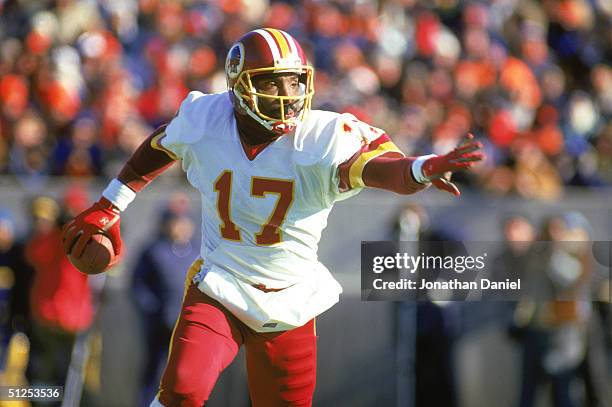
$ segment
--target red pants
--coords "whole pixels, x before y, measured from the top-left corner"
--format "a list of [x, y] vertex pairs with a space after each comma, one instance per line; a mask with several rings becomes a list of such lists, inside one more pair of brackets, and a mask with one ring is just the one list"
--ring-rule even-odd
[[314, 320], [301, 327], [288, 331], [268, 333], [255, 332], [235, 317], [218, 302], [201, 292], [195, 285], [191, 285], [186, 293], [180, 316], [171, 341], [169, 359], [162, 378], [159, 400], [165, 407], [201, 407], [208, 398], [221, 372], [232, 362], [241, 345], [245, 344], [249, 391], [253, 407], [300, 406], [311, 406], [316, 380], [316, 338]]

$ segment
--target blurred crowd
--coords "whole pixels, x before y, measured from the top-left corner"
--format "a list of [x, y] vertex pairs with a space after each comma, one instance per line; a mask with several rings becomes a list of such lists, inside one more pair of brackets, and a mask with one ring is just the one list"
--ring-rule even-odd
[[612, 3], [605, 0], [530, 0], [446, 1], [396, 0], [361, 1], [185, 0], [1, 0], [0, 5], [0, 173], [15, 175], [26, 188], [35, 191], [42, 189], [52, 174], [74, 177], [115, 176], [119, 166], [155, 127], [171, 119], [189, 89], [213, 92], [226, 90], [223, 68], [226, 50], [240, 35], [256, 26], [269, 26], [289, 31], [302, 43], [317, 69], [315, 108], [349, 112], [386, 130], [407, 154], [448, 151], [469, 130], [485, 141], [490, 160], [464, 180], [494, 194], [515, 194], [534, 199], [556, 199], [565, 185], [598, 186], [612, 182], [612, 46]]

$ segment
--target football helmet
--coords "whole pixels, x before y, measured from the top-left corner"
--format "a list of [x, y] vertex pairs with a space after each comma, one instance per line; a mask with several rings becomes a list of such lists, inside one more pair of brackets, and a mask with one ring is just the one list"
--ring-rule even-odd
[[[283, 31], [270, 28], [263, 28], [248, 32], [232, 45], [226, 57], [225, 70], [229, 94], [235, 109], [241, 113], [248, 115], [268, 130], [279, 135], [285, 134], [293, 130], [300, 121], [304, 120], [310, 109], [314, 90], [313, 81], [314, 71], [313, 67], [309, 65], [304, 52], [298, 42], [290, 35]], [[269, 75], [275, 73], [296, 73], [299, 78], [299, 94], [294, 96], [282, 95], [273, 96], [257, 91], [252, 80], [259, 75]], [[274, 99], [277, 112], [264, 112], [259, 103], [262, 98]], [[287, 114], [290, 108], [293, 114]]]

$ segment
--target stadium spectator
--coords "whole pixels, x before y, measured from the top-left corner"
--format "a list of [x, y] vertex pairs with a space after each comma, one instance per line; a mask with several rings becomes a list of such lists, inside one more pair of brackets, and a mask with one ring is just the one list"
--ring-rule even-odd
[[35, 191], [40, 189], [45, 183], [46, 179], [50, 173], [50, 159], [49, 142], [46, 125], [42, 119], [33, 112], [29, 112], [19, 118], [15, 124], [15, 129], [13, 142], [10, 151], [9, 171], [18, 177], [16, 178], [27, 188]]
[[83, 117], [75, 121], [71, 130], [70, 138], [62, 138], [56, 144], [53, 154], [54, 173], [58, 175], [64, 175], [74, 177], [83, 177], [100, 175], [102, 164], [101, 149], [98, 143], [97, 129], [95, 121], [91, 118]]
[[[414, 356], [413, 365], [414, 381], [414, 406], [447, 406], [451, 407], [459, 405], [455, 360], [456, 342], [459, 332], [460, 322], [460, 311], [464, 304], [458, 301], [437, 301], [425, 290], [421, 290], [419, 299], [414, 308], [414, 326], [404, 328], [413, 331], [414, 337]], [[403, 252], [424, 253], [436, 256], [456, 255], [460, 245], [442, 244], [451, 241], [457, 242], [461, 240], [456, 231], [451, 228], [442, 228], [432, 222], [430, 216], [424, 208], [415, 204], [408, 204], [402, 208], [393, 230], [396, 241], [419, 242], [414, 245], [400, 246]], [[412, 308], [412, 303], [398, 304], [398, 313]], [[418, 273], [421, 278], [430, 278], [432, 271], [420, 269]], [[398, 346], [410, 346], [409, 342]], [[440, 279], [446, 278], [440, 273]]]
[[[491, 279], [495, 281], [503, 281], [507, 278], [520, 279], [521, 281], [525, 278], [525, 274], [533, 262], [537, 260], [533, 252], [533, 243], [536, 237], [536, 231], [534, 225], [527, 215], [515, 213], [509, 215], [503, 220], [502, 227], [503, 244], [501, 252], [494, 260], [491, 272]], [[500, 307], [505, 310], [514, 308], [515, 303], [505, 303]], [[500, 295], [498, 294], [491, 294], [492, 298]], [[486, 299], [487, 292], [483, 293]], [[510, 294], [508, 291], [501, 294]]]
[[191, 216], [188, 198], [183, 195], [175, 195], [160, 214], [159, 228], [156, 236], [148, 242], [139, 256], [132, 274], [131, 291], [143, 325], [146, 343], [144, 355], [145, 359], [140, 399], [140, 405], [147, 407], [155, 395], [167, 357], [169, 344], [176, 318], [180, 311], [184, 290], [185, 275], [197, 254], [198, 245], [194, 237], [195, 226]]
[[[515, 314], [516, 325], [523, 328], [522, 343], [523, 347], [520, 407], [527, 407], [535, 405], [537, 390], [542, 383], [550, 381], [553, 406], [560, 407], [580, 405], [572, 385], [578, 377], [578, 368], [585, 363], [589, 338], [588, 333], [592, 311], [590, 301], [585, 301], [590, 295], [591, 270], [588, 240], [589, 233], [585, 226], [585, 217], [573, 212], [558, 216], [552, 216], [544, 224], [540, 238], [543, 242], [538, 245], [533, 253], [540, 261], [527, 268], [524, 278], [531, 290], [529, 297], [523, 298], [517, 307]], [[597, 380], [585, 383], [591, 401], [601, 397]]]
[[[62, 207], [55, 199], [45, 196], [38, 196], [31, 203], [31, 213], [33, 228], [32, 233], [26, 245], [26, 258], [34, 270], [34, 274], [30, 300], [32, 319], [31, 355], [28, 373], [30, 383], [34, 385], [64, 385], [71, 357], [72, 348], [76, 334], [89, 328], [93, 319], [91, 293], [86, 275], [79, 272], [71, 264], [62, 249], [61, 234]], [[76, 204], [79, 210], [78, 200], [68, 194], [68, 202]]]

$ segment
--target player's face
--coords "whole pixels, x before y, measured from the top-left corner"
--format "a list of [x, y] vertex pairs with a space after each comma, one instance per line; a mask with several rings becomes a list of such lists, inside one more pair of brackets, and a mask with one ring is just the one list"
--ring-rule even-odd
[[[300, 89], [299, 76], [294, 73], [281, 73], [277, 74], [263, 75], [253, 78], [253, 84], [258, 93], [273, 96], [287, 96], [291, 97], [300, 95]], [[262, 113], [270, 117], [281, 119], [281, 114], [280, 112], [281, 104], [280, 100], [274, 98], [258, 97], [258, 107]], [[300, 100], [289, 101], [285, 100], [284, 105], [285, 119], [294, 117], [298, 114], [302, 104]]]

